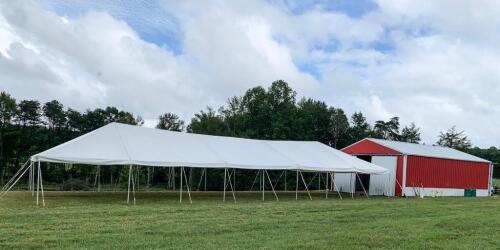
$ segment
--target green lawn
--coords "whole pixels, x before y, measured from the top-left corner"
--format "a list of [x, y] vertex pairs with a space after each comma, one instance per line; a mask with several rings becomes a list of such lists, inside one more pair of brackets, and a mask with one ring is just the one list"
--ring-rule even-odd
[[260, 201], [259, 193], [237, 193], [238, 202], [221, 202], [221, 193], [193, 193], [194, 203], [178, 204], [178, 193], [161, 192], [137, 193], [137, 205], [126, 205], [125, 193], [63, 192], [46, 192], [47, 207], [37, 208], [30, 194], [23, 192], [14, 192], [0, 200], [0, 248], [134, 248], [217, 249], [329, 249], [333, 248], [346, 249], [379, 248], [406, 249], [472, 249], [498, 248], [500, 244], [500, 197], [486, 198], [386, 198], [382, 197], [331, 199], [325, 200], [323, 194], [317, 193], [312, 201], [307, 200], [303, 193], [297, 202], [293, 193], [280, 194], [280, 202], [274, 201], [271, 193], [267, 194], [265, 202]]

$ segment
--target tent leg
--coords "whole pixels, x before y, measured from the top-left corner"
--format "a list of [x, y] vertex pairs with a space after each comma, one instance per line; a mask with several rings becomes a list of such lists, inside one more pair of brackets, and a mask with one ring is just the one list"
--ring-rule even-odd
[[204, 168], [201, 173], [200, 179], [198, 185], [198, 189], [199, 191], [203, 180], [203, 179], [206, 169], [207, 168]]
[[31, 190], [32, 177], [32, 173], [31, 162], [29, 168], [30, 168], [29, 172], [28, 183], [28, 189], [31, 193], [32, 189]]
[[36, 203], [38, 207], [39, 204], [39, 196], [40, 178], [39, 173], [40, 175], [39, 167], [40, 169], [40, 161], [38, 161], [37, 166], [38, 164], [37, 169], [37, 183], [36, 198]]
[[132, 177], [131, 181], [132, 185], [133, 201], [133, 204], [136, 205], [136, 201], [135, 188], [135, 181], [136, 177], [132, 169]]
[[[235, 187], [231, 181], [231, 175], [227, 176], [229, 177], [229, 184], [231, 188], [232, 192], [232, 194], [234, 202], [236, 202], [235, 193], [234, 191]], [[233, 169], [233, 180], [234, 178], [235, 173]]]
[[334, 178], [334, 174], [332, 173], [331, 173], [331, 181], [333, 184], [335, 188], [336, 189], [339, 196], [342, 201], [342, 197], [340, 192], [337, 186]]
[[[252, 191], [254, 186], [256, 182], [258, 177], [259, 177], [260, 171], [259, 169], [252, 183], [252, 185], [250, 191]], [[259, 184], [259, 189], [260, 187], [260, 182]]]
[[305, 186], [305, 188], [307, 192], [310, 199], [311, 201], [312, 199], [311, 195], [309, 191], [306, 183], [302, 173], [303, 172], [299, 171], [300, 174], [302, 179]]
[[270, 184], [275, 197], [278, 202], [279, 200], [279, 199], [276, 193], [270, 178], [268, 173], [267, 170], [264, 170], [266, 175], [267, 175], [268, 180]]
[[182, 168], [184, 167], [181, 167], [181, 171], [180, 178], [181, 176], [180, 181], [180, 203], [182, 203], [182, 195], [183, 181], [183, 177], [182, 179], [184, 169]]
[[140, 189], [140, 177], [141, 171], [140, 173], [141, 168], [142, 167], [138, 165], [136, 166], [137, 178], [136, 176], [137, 180], [137, 190], [139, 193]]
[[[31, 169], [30, 167], [26, 168], [25, 168], [26, 164], [24, 164], [19, 170], [5, 186], [6, 187], [2, 188], [2, 192], [0, 192], [0, 198], [6, 195], [24, 175], [27, 171]], [[24, 171], [21, 170], [23, 170], [24, 168]]]
[[351, 174], [350, 180], [351, 194], [351, 198], [354, 198], [355, 184], [353, 186], [353, 181], [352, 181], [354, 177], [352, 172]]
[[42, 173], [40, 164], [40, 160], [38, 163], [39, 165], [38, 170], [39, 172], [40, 186], [42, 198], [42, 205], [45, 206], [44, 196], [43, 183]]
[[369, 198], [369, 196], [360, 178], [357, 172], [356, 175], [360, 183], [367, 198]]
[[34, 174], [35, 176], [34, 171], [34, 164], [35, 163], [31, 162], [30, 173], [31, 171], [30, 175], [31, 173], [31, 184], [30, 182], [31, 188], [32, 196], [34, 196]]
[[261, 175], [262, 191], [262, 201], [266, 200], [265, 199], [265, 189], [264, 174], [264, 170], [261, 170]]
[[[186, 176], [185, 170], [183, 170], [183, 174], [186, 184], [186, 188], [187, 190], [190, 203], [191, 205], [192, 203], [192, 199], [190, 193], [189, 184], [188, 180]], [[182, 180], [182, 175], [181, 178]]]
[[127, 204], [131, 203], [130, 202], [130, 195], [131, 179], [132, 169], [132, 165], [130, 165], [129, 168], [129, 173], [128, 184], [127, 199]]
[[286, 193], [287, 189], [287, 170], [284, 170], [284, 177], [285, 181], [284, 186], [284, 190]]
[[298, 186], [299, 174], [299, 170], [296, 170], [296, 200], [298, 200]]
[[224, 179], [223, 188], [224, 186], [223, 193], [223, 202], [225, 202], [226, 198], [226, 182], [227, 172], [227, 168], [225, 168], [224, 171]]
[[[279, 183], [279, 182], [281, 179], [284, 173], [285, 172], [281, 172], [280, 176], [278, 177], [276, 183], [274, 184], [271, 183], [271, 185], [272, 185], [275, 190], [276, 188]], [[266, 172], [267, 174], [267, 171]]]
[[207, 170], [205, 167], [204, 176], [204, 190], [206, 193], [207, 189]]
[[328, 184], [328, 177], [329, 173], [327, 173], [329, 172], [325, 173], [325, 178], [326, 176], [325, 183], [325, 199], [328, 199], [328, 191], [329, 193]]

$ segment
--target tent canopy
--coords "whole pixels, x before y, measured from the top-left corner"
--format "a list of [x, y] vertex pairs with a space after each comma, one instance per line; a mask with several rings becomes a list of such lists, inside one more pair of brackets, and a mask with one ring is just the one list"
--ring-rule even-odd
[[170, 167], [227, 168], [281, 170], [293, 170], [339, 172], [352, 172], [372, 174], [385, 174], [388, 170], [357, 158], [318, 142], [310, 141], [280, 141], [258, 140], [229, 137], [203, 135], [169, 131], [116, 123], [112, 123], [31, 157], [31, 161], [99, 165], [137, 165]]

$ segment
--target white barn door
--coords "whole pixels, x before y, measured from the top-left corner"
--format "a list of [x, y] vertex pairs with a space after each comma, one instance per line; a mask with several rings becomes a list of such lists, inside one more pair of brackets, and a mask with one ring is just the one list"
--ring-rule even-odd
[[377, 195], [394, 196], [395, 192], [395, 179], [397, 164], [397, 156], [372, 156], [371, 164], [372, 163], [390, 170], [390, 173], [386, 174], [378, 175], [371, 175], [370, 178], [369, 195]]

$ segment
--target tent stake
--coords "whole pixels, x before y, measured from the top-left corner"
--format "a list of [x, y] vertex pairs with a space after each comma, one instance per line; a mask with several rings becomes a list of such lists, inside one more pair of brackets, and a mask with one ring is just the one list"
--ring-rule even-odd
[[271, 186], [273, 192], [277, 201], [279, 201], [279, 200], [274, 188], [268, 173], [266, 169], [265, 171], [265, 175], [266, 173], [269, 182]]
[[359, 176], [357, 172], [356, 175], [360, 183], [367, 198], [369, 198], [368, 194]]

